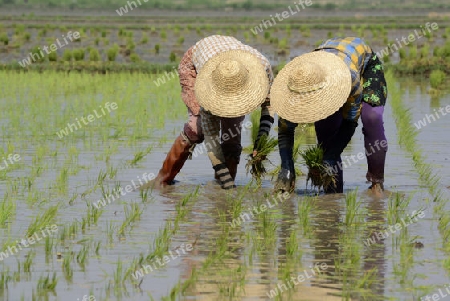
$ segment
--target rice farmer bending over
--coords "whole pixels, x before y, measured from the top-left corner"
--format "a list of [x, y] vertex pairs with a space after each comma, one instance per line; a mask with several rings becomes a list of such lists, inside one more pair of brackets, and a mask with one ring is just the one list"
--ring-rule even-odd
[[343, 167], [341, 155], [354, 133], [361, 115], [368, 170], [365, 178], [373, 184], [369, 187], [377, 196], [382, 196], [386, 152], [388, 147], [383, 124], [383, 115], [387, 94], [387, 89], [382, 64], [377, 56], [361, 38], [348, 37], [346, 38], [334, 38], [325, 42], [312, 52], [299, 56], [286, 65], [277, 76], [271, 89], [271, 104], [275, 112], [280, 116], [278, 137], [282, 168], [279, 174], [275, 188], [292, 192], [295, 184], [295, 175], [293, 155], [294, 130], [298, 123], [314, 123], [318, 143], [324, 150], [323, 163], [327, 168], [327, 172], [334, 175], [337, 182], [324, 187], [325, 193], [343, 193]]
[[273, 79], [273, 75], [270, 63], [263, 55], [253, 48], [244, 44], [232, 37], [227, 36], [213, 35], [200, 40], [186, 52], [180, 62], [178, 70], [182, 90], [181, 96], [188, 109], [188, 119], [179, 137], [175, 141], [164, 162], [155, 180], [158, 185], [172, 184], [175, 177], [179, 172], [188, 158], [190, 158], [195, 146], [204, 141], [208, 156], [212, 163], [216, 178], [224, 189], [233, 188], [242, 149], [241, 142], [241, 124], [246, 114], [261, 106], [261, 119], [258, 137], [268, 133], [274, 121], [273, 114], [269, 113], [269, 89]]

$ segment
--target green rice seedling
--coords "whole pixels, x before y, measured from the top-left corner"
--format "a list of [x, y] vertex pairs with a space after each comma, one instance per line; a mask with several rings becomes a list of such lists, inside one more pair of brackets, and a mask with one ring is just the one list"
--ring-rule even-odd
[[85, 49], [81, 48], [79, 49], [74, 49], [72, 53], [73, 53], [73, 57], [75, 61], [83, 61], [85, 57]]
[[413, 45], [409, 47], [409, 54], [408, 59], [411, 60], [416, 60], [418, 57], [418, 53], [417, 46], [415, 44], [411, 44], [409, 45]]
[[3, 199], [0, 204], [0, 227], [4, 227], [6, 223], [11, 217], [15, 215], [16, 211], [16, 202], [11, 198], [7, 192], [4, 195]]
[[98, 49], [94, 48], [90, 50], [89, 55], [89, 60], [92, 62], [100, 61], [101, 59], [100, 53], [99, 53]]
[[376, 267], [373, 268], [367, 271], [364, 271], [364, 273], [361, 278], [357, 279], [355, 287], [362, 289], [365, 289], [370, 290], [371, 287], [375, 284], [377, 280], [377, 276], [378, 268]]
[[257, 179], [259, 182], [261, 178], [267, 173], [267, 171], [264, 165], [264, 161], [269, 159], [266, 158], [270, 153], [274, 151], [278, 145], [278, 140], [272, 137], [269, 137], [266, 135], [261, 136], [261, 137], [256, 145], [256, 149], [257, 153], [255, 156], [251, 155], [248, 159], [246, 165], [247, 173], [251, 173], [253, 178]]
[[77, 193], [73, 193], [72, 197], [70, 198], [68, 204], [72, 206], [73, 205], [75, 200], [78, 198], [78, 194]]
[[61, 194], [66, 194], [68, 190], [68, 173], [69, 175], [68, 167], [63, 167], [61, 170], [59, 175], [57, 179], [56, 180], [56, 187]]
[[80, 250], [76, 257], [77, 261], [78, 265], [79, 264], [83, 271], [85, 270], [85, 265], [86, 261], [89, 251], [87, 246], [83, 246]]
[[155, 44], [154, 49], [156, 54], [159, 54], [161, 46], [160, 44]]
[[44, 28], [39, 31], [38, 32], [38, 37], [42, 37], [46, 36], [47, 32], [47, 30], [48, 29]]
[[12, 279], [12, 278], [9, 274], [9, 269], [8, 267], [4, 267], [0, 273], [0, 291], [3, 291], [7, 289], [8, 288], [8, 284]]
[[405, 60], [407, 58], [407, 54], [405, 48], [400, 48], [399, 51], [399, 56], [401, 61]]
[[135, 44], [133, 40], [132, 39], [128, 39], [126, 45], [127, 45], [127, 49], [130, 51], [134, 51], [136, 45]]
[[116, 56], [117, 56], [119, 50], [117, 46], [117, 44], [115, 44], [115, 45], [107, 50], [107, 55], [108, 61], [113, 62], [116, 60]]
[[118, 258], [116, 269], [113, 274], [114, 283], [116, 287], [123, 287], [125, 278], [124, 277], [123, 264], [120, 258]]
[[67, 239], [69, 239], [70, 235], [70, 228], [69, 230], [70, 226], [66, 224], [65, 223], [63, 230], [61, 231], [59, 231], [59, 237], [60, 237], [59, 239], [63, 242]]
[[361, 201], [358, 201], [357, 196], [357, 189], [356, 189], [347, 194], [345, 199], [346, 205], [345, 225], [348, 227], [352, 226], [356, 227], [356, 226], [359, 221], [357, 220], [358, 214], [359, 209], [361, 205]]
[[[446, 212], [445, 212], [440, 216], [438, 226], [439, 231], [441, 234], [443, 242], [445, 245], [449, 246], [450, 238], [450, 214], [449, 214]], [[447, 250], [450, 251], [450, 249]]]
[[29, 42], [31, 38], [31, 34], [27, 32], [26, 31], [23, 35], [23, 38], [25, 42]]
[[130, 61], [134, 63], [137, 63], [141, 61], [141, 60], [140, 56], [136, 53], [132, 53], [130, 56]]
[[445, 81], [446, 75], [442, 70], [433, 70], [430, 75], [430, 83], [431, 87], [438, 90]]
[[38, 291], [50, 291], [55, 292], [56, 287], [58, 282], [58, 278], [56, 276], [56, 272], [54, 272], [52, 278], [48, 275], [45, 277], [42, 276], [38, 279], [37, 288]]
[[54, 239], [49, 236], [46, 236], [45, 241], [45, 253], [46, 259], [50, 258], [52, 254], [54, 243]]
[[63, 53], [63, 55], [62, 60], [66, 62], [68, 62], [72, 61], [72, 51], [69, 49], [65, 49]]
[[3, 45], [7, 46], [9, 43], [9, 38], [7, 34], [3, 32], [4, 33], [0, 33], [0, 42], [4, 44]]
[[167, 38], [167, 34], [165, 30], [163, 30], [160, 32], [160, 36], [163, 41], [165, 41]]
[[407, 208], [412, 197], [408, 199], [404, 198], [399, 192], [397, 192], [388, 199], [388, 208], [387, 212], [388, 222], [390, 224], [395, 224], [400, 221], [400, 215], [405, 212], [406, 208]]
[[241, 215], [243, 207], [243, 203], [241, 200], [233, 198], [232, 203], [231, 201], [231, 206], [230, 210], [231, 216], [233, 219], [237, 219]]
[[[421, 182], [427, 186], [430, 193], [436, 200], [440, 200], [442, 193], [437, 187], [437, 185], [440, 181], [440, 177], [436, 174], [432, 172], [432, 167], [426, 162], [426, 158], [422, 154], [421, 148], [416, 141], [417, 131], [412, 125], [413, 124], [410, 110], [403, 107], [402, 100], [402, 95], [400, 90], [394, 85], [389, 87], [392, 101], [392, 106], [394, 114], [397, 118], [395, 120], [398, 130], [398, 136], [399, 144], [406, 149], [407, 152], [411, 154], [414, 162], [415, 169], [418, 171]], [[388, 83], [394, 80], [392, 72], [387, 72], [386, 77]]]
[[308, 238], [312, 235], [311, 226], [311, 222], [310, 217], [312, 209], [316, 200], [315, 198], [314, 198], [307, 197], [300, 200], [298, 207], [299, 224], [300, 224], [302, 230], [302, 234]]
[[327, 167], [323, 163], [323, 149], [319, 146], [311, 146], [300, 153], [300, 154], [303, 159], [305, 164], [308, 168], [307, 183], [311, 180], [311, 187], [318, 187], [319, 191], [321, 187], [327, 187], [336, 183], [336, 179], [334, 174], [327, 172]]
[[62, 269], [65, 277], [66, 281], [71, 282], [72, 282], [73, 276], [73, 271], [71, 266], [72, 256], [71, 252], [66, 252], [63, 257]]
[[23, 24], [17, 24], [15, 25], [14, 34], [17, 35], [21, 35], [25, 30], [25, 25]]
[[113, 167], [115, 166], [111, 165], [109, 166], [108, 167], [106, 173], [108, 174], [108, 178], [112, 180], [116, 177], [118, 169], [118, 167]]
[[24, 261], [23, 268], [24, 272], [29, 273], [31, 272], [31, 268], [33, 263], [33, 259], [34, 259], [36, 254], [35, 253], [32, 249], [26, 256], [25, 263]]
[[50, 206], [46, 211], [41, 214], [39, 214], [29, 226], [26, 235], [28, 237], [30, 237], [39, 230], [44, 228], [52, 224], [58, 212], [59, 205], [54, 205], [56, 206]]
[[146, 155], [150, 153], [153, 148], [153, 146], [149, 146], [144, 150], [139, 151], [134, 154], [134, 158], [128, 162], [132, 166], [134, 166], [143, 159], [144, 159]]
[[101, 241], [97, 241], [95, 244], [95, 253], [98, 257], [99, 255], [99, 253], [101, 245]]
[[172, 51], [169, 56], [169, 61], [172, 63], [176, 62], [177, 58], [177, 56], [175, 52], [173, 51]]
[[143, 34], [141, 40], [140, 39], [140, 44], [147, 44], [149, 39], [148, 40], [148, 36], [145, 34]]
[[182, 36], [180, 36], [177, 41], [177, 44], [181, 46], [182, 44], [183, 46], [183, 44], [185, 40], [186, 39]]
[[259, 215], [257, 215], [261, 217], [260, 221], [262, 227], [262, 231], [264, 239], [264, 244], [270, 246], [275, 244], [276, 240], [276, 232], [277, 226], [276, 222], [271, 219], [270, 214], [267, 210], [265, 212]]
[[86, 217], [82, 217], [81, 224], [81, 231], [84, 235], [88, 226], [88, 219]]
[[97, 175], [97, 180], [96, 185], [99, 186], [103, 186], [104, 180], [106, 179], [107, 175], [107, 171], [103, 171], [103, 170], [102, 168], [99, 172], [98, 177]]
[[77, 235], [78, 231], [78, 221], [76, 220], [71, 224], [69, 226], [69, 236], [71, 237], [75, 237]]
[[278, 41], [278, 45], [279, 53], [281, 52], [284, 53], [287, 51], [285, 50], [289, 48], [289, 43], [287, 38], [284, 38]]
[[427, 43], [423, 45], [420, 51], [420, 57], [422, 58], [426, 58], [424, 59], [428, 58], [430, 51], [430, 45]]
[[108, 241], [111, 244], [114, 240], [113, 236], [115, 231], [116, 226], [115, 228], [113, 221], [109, 221], [109, 222], [110, 223], [106, 222], [106, 226]]
[[[32, 48], [30, 52], [33, 57], [37, 57], [36, 61], [37, 63], [41, 63], [45, 61], [46, 61], [47, 56], [44, 51], [43, 53], [38, 46], [36, 46]], [[44, 55], [41, 55], [41, 51], [42, 53]]]
[[302, 254], [302, 250], [300, 247], [297, 236], [297, 231], [293, 229], [290, 234], [290, 235], [288, 239], [286, 239], [286, 257], [294, 259], [294, 262], [298, 262], [301, 260]]

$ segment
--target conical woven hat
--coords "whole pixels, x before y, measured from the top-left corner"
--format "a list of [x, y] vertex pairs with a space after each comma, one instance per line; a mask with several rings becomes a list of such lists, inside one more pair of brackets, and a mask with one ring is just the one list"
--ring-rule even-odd
[[269, 91], [269, 81], [267, 73], [259, 58], [247, 51], [241, 50], [231, 50], [219, 53], [207, 61], [197, 76], [195, 86], [195, 95], [198, 102], [204, 109], [217, 116], [224, 117], [237, 117], [245, 115], [254, 110], [265, 101]]
[[289, 121], [296, 123], [311, 123], [325, 118], [336, 112], [346, 101], [350, 95], [352, 83], [349, 67], [345, 64], [343, 60], [334, 54], [323, 51], [314, 51], [297, 57], [286, 65], [278, 74], [274, 80], [270, 91], [271, 97], [271, 105], [276, 113], [281, 117]]

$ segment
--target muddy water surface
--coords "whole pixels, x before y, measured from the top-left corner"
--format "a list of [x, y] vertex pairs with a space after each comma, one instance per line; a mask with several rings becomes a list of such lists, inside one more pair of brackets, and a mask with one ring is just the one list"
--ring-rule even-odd
[[[186, 300], [268, 300], [271, 296], [283, 300], [417, 300], [421, 296], [435, 293], [449, 282], [448, 273], [441, 261], [449, 256], [442, 249], [442, 237], [437, 229], [438, 218], [426, 187], [420, 184], [412, 160], [398, 144], [398, 134], [389, 102], [385, 112], [385, 123], [389, 146], [386, 167], [386, 198], [377, 199], [367, 193], [365, 160], [354, 163], [344, 170], [345, 194], [316, 196], [307, 190], [304, 176], [298, 178], [296, 194], [278, 200], [271, 193], [272, 183], [269, 176], [264, 180], [261, 189], [249, 184], [251, 178], [245, 172], [245, 155], [240, 160], [236, 191], [224, 191], [213, 181], [213, 171], [207, 156], [200, 155], [187, 162], [177, 178], [178, 183], [163, 190], [149, 191], [146, 199], [138, 190], [127, 193], [104, 207], [98, 223], [82, 228], [88, 205], [104, 198], [100, 190], [65, 201], [56, 219], [59, 231], [54, 237], [54, 245], [49, 256], [45, 256], [45, 241], [40, 241], [32, 248], [27, 248], [2, 261], [2, 274], [10, 277], [7, 288], [0, 291], [0, 300], [89, 300], [137, 300], [160, 300], [172, 293], [173, 299]], [[138, 149], [154, 144], [153, 151], [135, 166], [119, 168], [116, 177], [104, 179], [104, 186], [111, 190], [118, 185], [125, 187], [148, 173], [157, 173], [168, 149], [185, 121], [177, 120], [166, 125], [165, 130], [155, 133], [155, 141], [139, 142]], [[418, 141], [439, 177], [444, 199], [449, 198], [450, 168], [448, 130], [450, 126], [450, 116], [442, 116], [419, 130]], [[68, 185], [69, 195], [82, 193], [94, 185], [101, 170], [107, 166], [98, 162], [98, 157], [104, 152], [103, 145], [80, 141], [78, 163], [89, 168], [89, 172], [70, 177]], [[422, 119], [439, 108], [450, 104], [450, 95], [432, 98], [428, 95], [425, 84], [403, 80], [398, 83], [405, 91], [403, 102], [411, 109], [414, 122]], [[389, 228], [388, 197], [395, 198], [396, 192], [403, 201], [410, 201], [403, 212], [398, 212], [398, 221], [415, 210], [424, 209], [424, 217], [369, 245], [367, 239]], [[17, 198], [17, 216], [12, 226], [12, 241], [21, 238], [36, 211], [27, 206], [27, 196]], [[58, 161], [48, 157], [49, 171], [35, 184], [48, 190], [60, 171]], [[55, 290], [39, 294], [37, 284], [40, 277], [51, 276], [56, 272], [58, 283]], [[364, 150], [360, 124], [344, 156], [356, 155]], [[133, 149], [122, 144], [110, 159], [117, 166], [133, 157]], [[133, 259], [148, 258], [139, 267], [152, 263], [155, 269], [134, 278]], [[142, 214], [131, 222], [125, 223], [132, 203], [136, 203]], [[30, 272], [24, 272], [23, 261], [34, 254]], [[35, 149], [31, 144], [23, 159], [29, 165]], [[76, 224], [78, 229], [61, 240], [64, 229]], [[84, 266], [77, 257], [84, 248], [88, 250]], [[154, 252], [164, 240], [168, 247], [158, 256]], [[314, 136], [304, 134], [305, 147], [314, 143]], [[251, 215], [252, 208], [260, 208], [267, 204], [267, 211]], [[74, 275], [69, 278], [64, 263], [65, 256]], [[250, 144], [249, 131], [243, 135], [243, 147]], [[268, 158], [279, 165], [279, 155], [275, 153]], [[353, 190], [358, 198], [355, 206], [350, 201]], [[0, 197], [13, 192], [2, 189]], [[155, 259], [159, 259], [165, 264], [156, 266]], [[168, 142], [159, 142], [165, 135]], [[40, 199], [41, 203], [56, 201]], [[15, 173], [22, 175], [20, 168]]]

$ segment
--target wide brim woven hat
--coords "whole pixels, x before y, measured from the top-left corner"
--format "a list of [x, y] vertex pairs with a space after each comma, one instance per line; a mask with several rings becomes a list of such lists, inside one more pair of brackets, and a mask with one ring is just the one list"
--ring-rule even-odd
[[218, 54], [209, 59], [200, 70], [197, 76], [195, 84], [195, 95], [198, 102], [203, 109], [208, 111], [217, 116], [230, 118], [242, 116], [247, 114], [254, 110], [264, 102], [268, 94], [270, 86], [268, 76], [264, 66], [259, 58], [250, 52], [243, 50], [229, 50]]
[[271, 97], [271, 105], [276, 113], [282, 118], [295, 123], [312, 123], [325, 118], [331, 115], [341, 108], [348, 98], [350, 94], [352, 83], [350, 70], [343, 60], [334, 54], [323, 51], [314, 51], [297, 57], [286, 65], [277, 75], [272, 85], [270, 93]]

